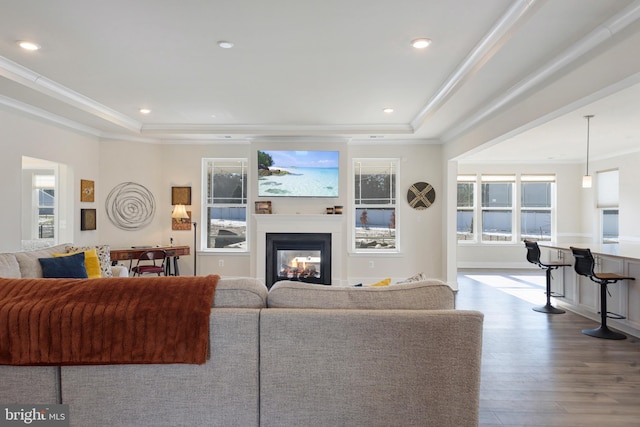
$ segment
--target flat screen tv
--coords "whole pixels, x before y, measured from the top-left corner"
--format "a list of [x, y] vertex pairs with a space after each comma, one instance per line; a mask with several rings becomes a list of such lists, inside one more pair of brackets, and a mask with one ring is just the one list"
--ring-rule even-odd
[[258, 197], [320, 197], [335, 198], [339, 197], [339, 151], [305, 151], [283, 150], [264, 150], [258, 152]]

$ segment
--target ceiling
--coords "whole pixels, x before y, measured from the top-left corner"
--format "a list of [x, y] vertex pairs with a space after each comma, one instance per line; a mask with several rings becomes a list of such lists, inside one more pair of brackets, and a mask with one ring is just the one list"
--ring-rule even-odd
[[[601, 48], [598, 30], [610, 33], [639, 30], [640, 2], [629, 0], [395, 0], [335, 0], [313, 1], [289, 0], [114, 0], [106, 1], [69, 0], [1, 0], [0, 5], [0, 106], [102, 137], [175, 143], [224, 139], [229, 141], [278, 137], [315, 137], [357, 140], [412, 140], [425, 143], [444, 143], [514, 103]], [[598, 152], [596, 134], [617, 142], [616, 150], [623, 153], [640, 147], [640, 128], [628, 125], [638, 116], [640, 85], [632, 81], [608, 93], [602, 93], [564, 111], [542, 112], [537, 121], [487, 142], [487, 148], [469, 153], [467, 161], [526, 160], [578, 161], [583, 158], [586, 129], [585, 113], [596, 115], [591, 122], [594, 156], [611, 154], [613, 144]], [[420, 36], [433, 40], [429, 47], [420, 50], [410, 47], [410, 41]], [[42, 45], [35, 53], [17, 47], [17, 40], [30, 40]], [[230, 50], [219, 47], [220, 40], [234, 43]], [[624, 16], [615, 27], [606, 23]], [[152, 112], [143, 116], [140, 108], [149, 108]], [[389, 106], [394, 113], [382, 112]]]

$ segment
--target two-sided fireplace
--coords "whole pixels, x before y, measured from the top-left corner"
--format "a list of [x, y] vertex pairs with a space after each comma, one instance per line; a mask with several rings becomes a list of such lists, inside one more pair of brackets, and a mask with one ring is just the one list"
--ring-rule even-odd
[[266, 285], [269, 289], [276, 282], [280, 280], [290, 280], [327, 285], [331, 285], [331, 233], [266, 233], [266, 272], [265, 279]]

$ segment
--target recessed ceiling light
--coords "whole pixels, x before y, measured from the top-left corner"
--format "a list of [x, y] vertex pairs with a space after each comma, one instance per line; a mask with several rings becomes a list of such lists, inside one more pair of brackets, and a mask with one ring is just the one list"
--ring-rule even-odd
[[231, 42], [227, 41], [219, 41], [218, 44], [219, 47], [226, 49], [232, 48], [235, 45]]
[[33, 42], [21, 40], [16, 43], [22, 48], [26, 50], [33, 51], [39, 50], [42, 47], [38, 44]]
[[431, 44], [431, 40], [427, 38], [416, 38], [418, 39], [414, 39], [411, 43], [411, 46], [418, 49], [422, 49], [425, 48]]
[[150, 114], [151, 110], [147, 108], [142, 108], [138, 111], [142, 114]]
[[394, 110], [395, 109], [387, 107], [389, 108], [385, 108], [384, 107], [383, 112], [389, 114], [394, 112]]

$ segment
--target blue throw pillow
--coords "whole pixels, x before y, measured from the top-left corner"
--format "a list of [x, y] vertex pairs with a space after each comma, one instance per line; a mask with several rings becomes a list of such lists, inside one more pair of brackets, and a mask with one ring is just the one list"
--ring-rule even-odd
[[43, 278], [88, 278], [88, 277], [85, 265], [85, 256], [84, 252], [80, 252], [74, 255], [64, 257], [44, 258], [39, 258], [39, 259], [43, 272]]

